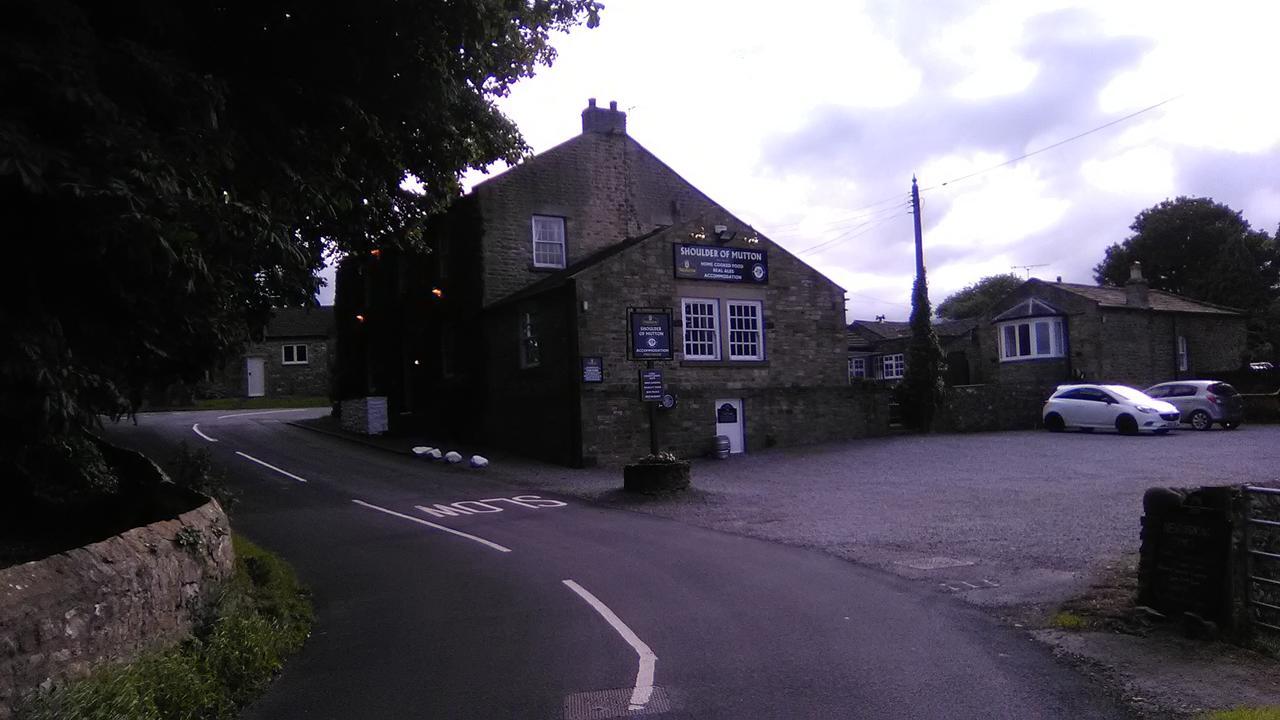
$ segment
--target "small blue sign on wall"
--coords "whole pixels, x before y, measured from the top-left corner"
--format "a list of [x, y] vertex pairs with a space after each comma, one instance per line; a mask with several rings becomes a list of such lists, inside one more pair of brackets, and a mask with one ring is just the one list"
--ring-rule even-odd
[[672, 313], [670, 308], [629, 308], [628, 313], [629, 331], [629, 357], [633, 360], [673, 360], [672, 329]]
[[603, 383], [603, 358], [600, 356], [584, 356], [581, 358], [582, 370], [582, 383]]

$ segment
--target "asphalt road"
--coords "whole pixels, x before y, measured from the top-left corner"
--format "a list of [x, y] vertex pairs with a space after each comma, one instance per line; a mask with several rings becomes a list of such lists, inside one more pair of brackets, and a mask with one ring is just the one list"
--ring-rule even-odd
[[1054, 661], [1043, 647], [976, 610], [909, 581], [810, 551], [544, 494], [493, 480], [485, 471], [435, 466], [284, 425], [307, 412], [240, 415], [208, 412], [142, 415], [138, 424], [109, 427], [111, 439], [164, 458], [180, 440], [209, 449], [243, 495], [232, 521], [237, 530], [289, 559], [314, 592], [318, 620], [309, 643], [246, 718], [597, 718], [651, 715], [666, 718], [1119, 718], [1125, 713], [1079, 675]]
[[1180, 430], [1166, 436], [1040, 431], [894, 436], [752, 453], [722, 462], [707, 460], [693, 465], [694, 491], [680, 500], [634, 501], [614, 491], [616, 484], [605, 472], [570, 470], [513, 459], [495, 464], [494, 473], [529, 488], [579, 496], [704, 527], [814, 549], [916, 580], [936, 591], [980, 605], [1013, 609], [1029, 605], [1048, 609], [1088, 589], [1097, 572], [1139, 551], [1143, 492], [1149, 488], [1276, 482], [1280, 477], [1280, 425], [1245, 425], [1235, 431]]

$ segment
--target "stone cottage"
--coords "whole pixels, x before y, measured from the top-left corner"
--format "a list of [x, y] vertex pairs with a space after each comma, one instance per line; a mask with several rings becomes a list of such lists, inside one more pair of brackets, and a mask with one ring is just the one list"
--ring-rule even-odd
[[478, 185], [429, 226], [429, 254], [385, 252], [344, 262], [338, 276], [339, 390], [342, 399], [385, 394], [391, 422], [436, 436], [500, 447], [574, 466], [621, 462], [648, 452], [652, 416], [659, 446], [688, 456], [709, 452], [718, 436], [728, 436], [732, 452], [840, 438], [864, 432], [866, 424], [847, 381], [843, 289], [709, 199], [627, 134], [625, 112], [590, 101], [583, 113], [581, 134]]
[[[848, 325], [848, 376], [851, 383], [860, 378], [895, 383], [903, 378], [912, 334], [909, 322], [877, 320], [855, 320]], [[978, 376], [981, 360], [977, 332], [979, 321], [975, 319], [935, 322], [932, 327], [941, 347], [946, 365], [945, 382], [952, 386], [970, 384]]]
[[1000, 301], [979, 334], [988, 381], [1049, 386], [1074, 380], [1126, 384], [1141, 388], [1168, 380], [1190, 378], [1239, 369], [1245, 360], [1246, 316], [1241, 312], [1149, 288], [1136, 262], [1126, 287], [1106, 287], [1031, 279]]
[[330, 346], [334, 332], [333, 306], [300, 308], [276, 308], [264, 331], [262, 339], [249, 343], [239, 357], [228, 362], [221, 371], [211, 374], [208, 386], [200, 391], [205, 395], [227, 397], [295, 396], [328, 397], [330, 393]]

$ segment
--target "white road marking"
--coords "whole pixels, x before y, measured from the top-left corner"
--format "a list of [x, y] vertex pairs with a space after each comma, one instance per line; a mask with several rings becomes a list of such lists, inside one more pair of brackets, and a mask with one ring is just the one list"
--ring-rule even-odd
[[361, 506], [430, 527], [477, 542], [501, 552], [511, 552], [511, 549], [477, 536], [463, 532], [441, 525], [375, 505], [354, 498], [352, 502]]
[[629, 710], [635, 711], [642, 709], [649, 702], [653, 692], [654, 675], [657, 658], [650, 648], [609, 608], [591, 593], [570, 578], [561, 581], [581, 597], [606, 620], [635, 651], [639, 659], [639, 666], [634, 688], [630, 701]]
[[567, 503], [555, 500], [542, 498], [536, 495], [522, 495], [511, 498], [493, 498], [455, 502], [447, 505], [438, 503], [430, 507], [415, 504], [416, 509], [434, 517], [447, 517], [485, 513], [493, 513], [502, 512], [504, 508], [495, 504], [503, 501], [518, 507], [534, 509], [566, 507]]
[[299, 412], [314, 410], [318, 408], [299, 408], [295, 409], [290, 409], [270, 410], [256, 411], [237, 413], [219, 416], [215, 419], [225, 419], [246, 416]]
[[236, 454], [288, 477], [303, 483], [309, 482], [306, 479], [275, 466], [245, 453], [237, 450]]
[[206, 434], [199, 429], [199, 424], [197, 423], [192, 426], [193, 432], [204, 439], [209, 442], [219, 442], [216, 438], [211, 437]]

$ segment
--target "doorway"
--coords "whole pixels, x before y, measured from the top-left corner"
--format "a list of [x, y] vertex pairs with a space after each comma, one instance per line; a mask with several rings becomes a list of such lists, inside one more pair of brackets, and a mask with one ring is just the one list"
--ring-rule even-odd
[[729, 437], [730, 453], [734, 455], [745, 451], [743, 404], [741, 399], [719, 399], [715, 401], [716, 423], [716, 436], [723, 435]]
[[263, 357], [246, 357], [246, 367], [247, 393], [248, 397], [261, 397], [265, 395], [265, 361]]

